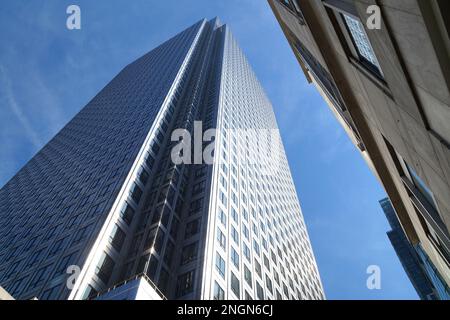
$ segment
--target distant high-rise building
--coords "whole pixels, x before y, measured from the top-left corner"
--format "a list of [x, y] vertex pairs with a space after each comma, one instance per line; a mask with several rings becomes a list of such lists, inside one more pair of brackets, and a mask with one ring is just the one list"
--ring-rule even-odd
[[417, 293], [422, 300], [435, 300], [436, 296], [433, 290], [432, 285], [421, 266], [420, 260], [413, 246], [409, 242], [406, 237], [399, 222], [394, 209], [389, 199], [385, 198], [380, 200], [380, 204], [392, 229], [386, 233], [406, 273]]
[[447, 292], [450, 284], [450, 75], [449, 2], [444, 0], [376, 1], [344, 0], [268, 0], [271, 7], [308, 81], [314, 84], [386, 190], [409, 242], [415, 247], [420, 247], [437, 276], [443, 279]]
[[[316, 264], [271, 105], [255, 75], [227, 26], [214, 21], [200, 21], [127, 66], [0, 190], [0, 284], [17, 299], [66, 299], [324, 299], [324, 294]], [[193, 164], [175, 161], [180, 156], [189, 158], [190, 154], [178, 149], [180, 136], [172, 142], [176, 129], [184, 129], [194, 140]], [[201, 155], [215, 154], [213, 164], [204, 162]], [[216, 129], [215, 136], [208, 135], [208, 129]], [[183, 147], [191, 144], [183, 137]]]

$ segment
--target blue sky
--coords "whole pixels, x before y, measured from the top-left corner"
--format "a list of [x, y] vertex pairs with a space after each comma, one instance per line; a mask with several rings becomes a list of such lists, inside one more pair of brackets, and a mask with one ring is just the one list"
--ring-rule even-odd
[[[3, 1], [0, 13], [0, 121], [0, 187], [4, 184], [100, 90], [127, 64], [198, 20], [217, 16], [230, 26], [273, 104], [306, 221], [327, 297], [331, 299], [418, 299], [404, 272], [385, 234], [389, 227], [377, 201], [386, 195], [360, 155], [312, 85], [308, 85], [301, 70], [265, 0], [164, 0], [127, 1], [123, 0], [69, 1], [58, 0], [40, 1], [10, 1]], [[82, 29], [69, 31], [66, 27], [66, 9], [72, 3], [81, 7]], [[381, 290], [369, 290], [366, 286], [366, 268], [373, 264], [381, 267]]]

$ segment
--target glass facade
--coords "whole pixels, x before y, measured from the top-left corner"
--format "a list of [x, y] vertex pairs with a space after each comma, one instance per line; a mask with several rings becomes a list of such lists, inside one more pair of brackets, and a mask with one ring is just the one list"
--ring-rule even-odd
[[396, 213], [389, 199], [385, 198], [380, 200], [380, 204], [392, 229], [391, 231], [387, 232], [388, 237], [405, 271], [420, 298], [423, 300], [435, 300], [439, 297], [436, 293], [433, 283], [427, 275], [423, 266], [423, 263], [417, 254], [415, 248], [411, 245], [406, 236], [397, 217]]
[[426, 272], [435, 289], [437, 297], [441, 300], [450, 300], [450, 289], [441, 276], [431, 261], [428, 256], [419, 244], [419, 245], [414, 246], [423, 264], [425, 272]]
[[[271, 105], [255, 75], [227, 26], [214, 19], [200, 21], [127, 66], [96, 96], [23, 168], [0, 190], [0, 283], [17, 299], [86, 299], [100, 297], [112, 287], [129, 279], [145, 279], [163, 299], [324, 299], [324, 293]], [[170, 158], [177, 143], [170, 138], [173, 131], [181, 128], [192, 134], [200, 120], [203, 130], [216, 128], [216, 135], [211, 139], [214, 150], [214, 163], [175, 163]], [[81, 270], [73, 280], [67, 272], [73, 264]]]

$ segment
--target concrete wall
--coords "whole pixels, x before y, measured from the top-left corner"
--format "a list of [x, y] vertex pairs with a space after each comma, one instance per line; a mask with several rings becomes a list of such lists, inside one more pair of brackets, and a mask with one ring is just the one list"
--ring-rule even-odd
[[[437, 3], [433, 1], [399, 0], [346, 0], [341, 2], [350, 4], [362, 21], [366, 20], [367, 5], [378, 4], [381, 12], [381, 29], [365, 30], [378, 60], [384, 76], [384, 82], [369, 75], [350, 59], [337, 27], [322, 1], [298, 1], [306, 24], [300, 24], [294, 11], [287, 8], [276, 0], [268, 0], [304, 71], [310, 79], [307, 69], [298, 53], [291, 44], [298, 39], [331, 74], [340, 92], [353, 121], [365, 145], [373, 169], [385, 188], [397, 212], [403, 228], [413, 244], [420, 242], [446, 282], [450, 283], [449, 265], [428, 238], [424, 230], [387, 145], [385, 138], [395, 150], [417, 173], [433, 193], [438, 207], [440, 217], [448, 232], [450, 224], [450, 106], [448, 62], [449, 52], [449, 41]], [[336, 108], [328, 101], [331, 108]]]

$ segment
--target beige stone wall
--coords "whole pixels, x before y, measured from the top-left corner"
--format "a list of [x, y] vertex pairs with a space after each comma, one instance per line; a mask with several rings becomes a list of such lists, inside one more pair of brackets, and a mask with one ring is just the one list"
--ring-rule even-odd
[[14, 298], [4, 289], [0, 286], [0, 300], [14, 300]]
[[[365, 145], [373, 167], [391, 199], [407, 235], [412, 243], [420, 242], [445, 280], [450, 283], [449, 266], [435, 248], [426, 235], [384, 139], [388, 140], [396, 151], [417, 173], [433, 192], [439, 209], [439, 213], [448, 231], [450, 226], [450, 102], [448, 64], [448, 34], [443, 33], [439, 18], [439, 11], [432, 1], [400, 0], [379, 0], [382, 17], [381, 29], [366, 31], [383, 72], [385, 83], [379, 82], [369, 76], [350, 60], [322, 2], [312, 0], [299, 2], [307, 25], [301, 25], [293, 13], [275, 0], [268, 0], [285, 34], [291, 43], [295, 35], [302, 43], [329, 72], [334, 79]], [[360, 17], [365, 17], [367, 5], [375, 4], [375, 0], [346, 0], [354, 5]]]

